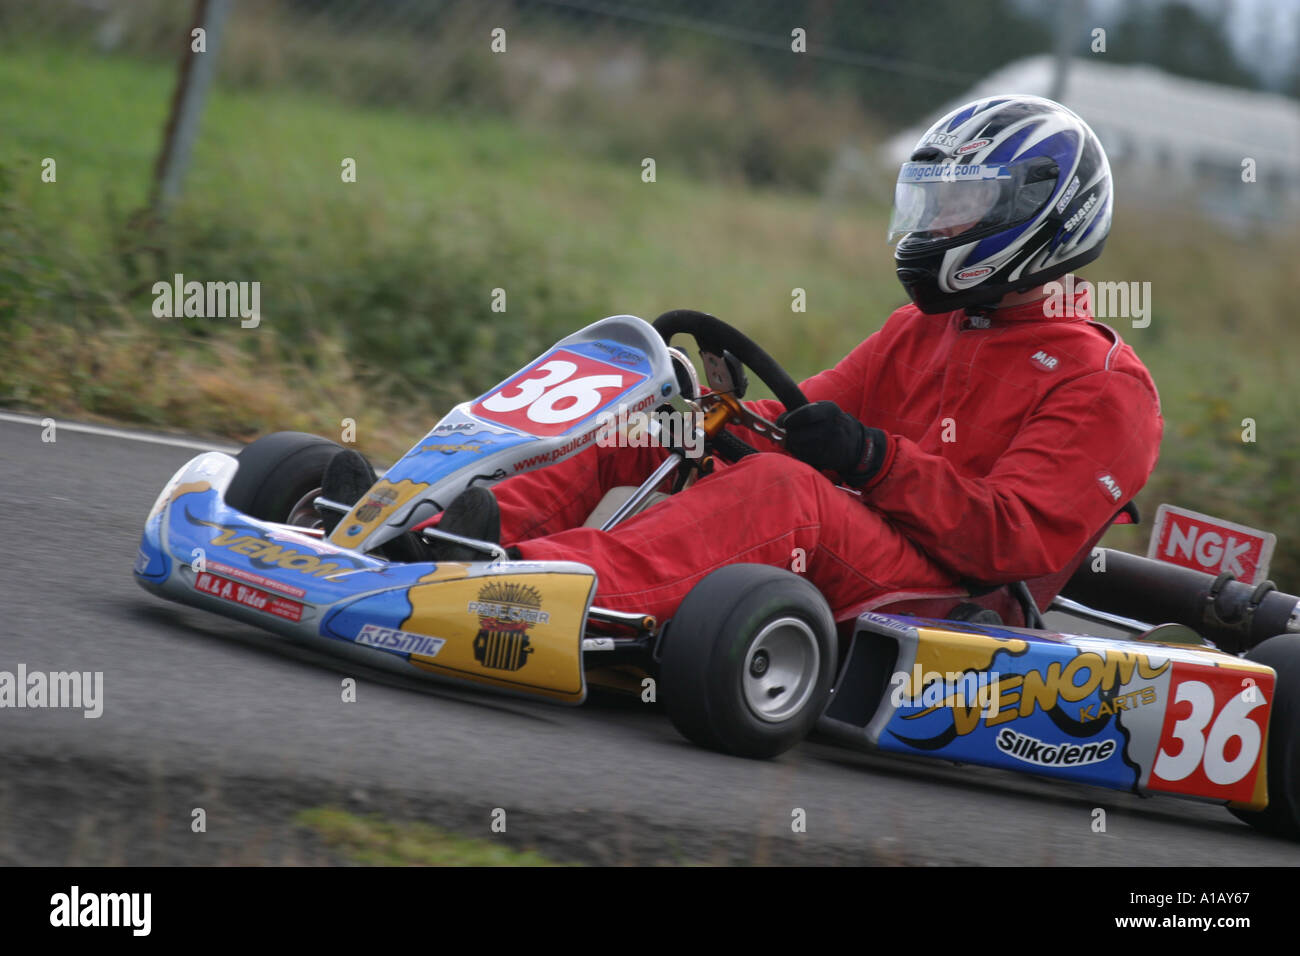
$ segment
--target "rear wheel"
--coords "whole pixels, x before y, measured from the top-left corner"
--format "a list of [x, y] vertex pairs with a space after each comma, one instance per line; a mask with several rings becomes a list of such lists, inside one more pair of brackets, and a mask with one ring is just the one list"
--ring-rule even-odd
[[1263, 811], [1231, 810], [1234, 815], [1264, 832], [1292, 839], [1300, 839], [1300, 634], [1274, 636], [1244, 654], [1247, 660], [1272, 667], [1277, 673], [1267, 742], [1266, 769], [1268, 781], [1268, 805]]
[[321, 520], [312, 502], [319, 495], [326, 465], [341, 448], [338, 444], [318, 436], [297, 432], [278, 432], [260, 438], [245, 447], [238, 455], [239, 468], [226, 492], [225, 499], [227, 504], [256, 519], [307, 527], [321, 526]]
[[736, 564], [712, 572], [691, 589], [665, 633], [660, 674], [665, 707], [675, 727], [688, 739], [702, 746], [745, 757], [765, 758], [775, 756], [794, 746], [810, 732], [826, 704], [834, 674], [836, 657], [834, 620], [825, 600], [811, 583], [790, 571], [762, 565]]

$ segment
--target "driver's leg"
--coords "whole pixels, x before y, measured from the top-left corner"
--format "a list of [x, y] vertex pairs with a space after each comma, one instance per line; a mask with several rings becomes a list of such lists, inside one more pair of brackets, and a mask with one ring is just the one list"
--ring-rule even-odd
[[500, 509], [503, 543], [513, 543], [581, 526], [608, 490], [619, 485], [640, 485], [664, 459], [669, 452], [663, 447], [606, 447], [593, 444], [591, 448], [563, 461], [505, 479], [491, 487]]
[[511, 540], [507, 532], [502, 542], [516, 545], [525, 560], [577, 560], [596, 569], [599, 579], [596, 602], [605, 607], [669, 617], [694, 584], [717, 567], [739, 562], [752, 562], [787, 568], [802, 567], [835, 609], [899, 589], [948, 587], [954, 577], [933, 564], [917, 547], [857, 496], [839, 489], [813, 468], [783, 454], [752, 455], [697, 481], [695, 485], [607, 532], [576, 527], [531, 540]]

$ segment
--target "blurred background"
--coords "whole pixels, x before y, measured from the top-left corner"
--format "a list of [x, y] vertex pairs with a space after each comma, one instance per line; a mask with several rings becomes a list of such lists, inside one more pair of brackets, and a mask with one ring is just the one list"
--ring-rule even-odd
[[[1138, 499], [1148, 516], [1163, 499], [1277, 532], [1274, 575], [1290, 591], [1300, 576], [1300, 448], [1295, 313], [1300, 240], [1300, 2], [1296, 0], [872, 0], [41, 0], [0, 0], [0, 406], [240, 438], [289, 427], [332, 434], [353, 417], [361, 449], [390, 461], [452, 404], [492, 385], [565, 333], [608, 314], [697, 307], [743, 327], [800, 378], [835, 362], [905, 301], [884, 236], [895, 171], [917, 134], [948, 107], [990, 92], [1032, 93], [1061, 99], [1092, 124], [1111, 153], [1118, 205], [1110, 246], [1085, 279], [1151, 283], [1150, 325], [1110, 320], [1153, 370], [1168, 424], [1158, 475]], [[261, 282], [261, 326], [216, 319], [155, 319], [151, 286], [180, 272], [188, 279]], [[1144, 550], [1146, 531], [1115, 530], [1114, 546]], [[792, 289], [806, 290], [807, 312], [791, 312]], [[205, 53], [190, 50], [194, 27], [204, 28]], [[507, 311], [493, 312], [493, 289], [506, 290]], [[644, 159], [655, 160], [655, 182], [643, 181]]]

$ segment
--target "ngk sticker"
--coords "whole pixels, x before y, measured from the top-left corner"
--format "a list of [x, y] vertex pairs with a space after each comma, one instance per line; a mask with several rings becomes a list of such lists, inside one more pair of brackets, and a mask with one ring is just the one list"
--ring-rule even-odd
[[1276, 541], [1275, 535], [1163, 503], [1157, 512], [1147, 557], [1214, 575], [1229, 571], [1240, 581], [1251, 585], [1265, 580]]

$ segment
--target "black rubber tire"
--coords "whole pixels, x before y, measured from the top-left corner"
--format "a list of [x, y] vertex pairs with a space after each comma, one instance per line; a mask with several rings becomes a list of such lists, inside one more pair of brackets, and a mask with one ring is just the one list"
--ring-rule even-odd
[[319, 436], [298, 432], [278, 432], [260, 438], [245, 447], [238, 455], [239, 468], [225, 494], [227, 504], [252, 517], [265, 521], [284, 522], [295, 504], [312, 489], [320, 487], [327, 463], [341, 449], [340, 445]]
[[[660, 672], [661, 699], [674, 726], [684, 737], [703, 747], [749, 758], [771, 758], [789, 749], [809, 734], [827, 704], [836, 668], [836, 632], [833, 617], [823, 596], [809, 581], [785, 569], [753, 564], [734, 564], [716, 570], [697, 583], [683, 601], [664, 634]], [[809, 624], [817, 642], [819, 665], [810, 697], [795, 713], [778, 722], [768, 722], [755, 715], [745, 700], [742, 679], [749, 662], [749, 647], [767, 623], [788, 615]]]
[[1300, 634], [1287, 634], [1269, 638], [1243, 655], [1247, 660], [1272, 667], [1277, 673], [1268, 737], [1266, 759], [1269, 804], [1263, 811], [1251, 811], [1229, 808], [1233, 815], [1268, 834], [1300, 841]]

